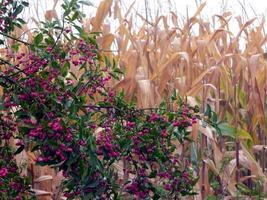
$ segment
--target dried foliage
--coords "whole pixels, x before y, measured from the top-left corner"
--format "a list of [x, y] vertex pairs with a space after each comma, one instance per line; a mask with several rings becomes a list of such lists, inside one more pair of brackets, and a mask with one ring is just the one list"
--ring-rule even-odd
[[[211, 187], [212, 181], [205, 178], [199, 178], [199, 188], [206, 191], [199, 194], [204, 196], [221, 193], [225, 196], [237, 196], [240, 190], [244, 189], [247, 195], [252, 195], [248, 190], [256, 185], [259, 176], [264, 184], [266, 177], [264, 172], [266, 163], [264, 156], [266, 124], [266, 82], [267, 69], [264, 50], [266, 39], [264, 32], [264, 18], [258, 25], [255, 19], [244, 22], [239, 18], [234, 19], [229, 12], [214, 16], [214, 24], [204, 20], [199, 16], [205, 6], [205, 3], [200, 5], [193, 16], [187, 19], [182, 26], [178, 24], [178, 17], [175, 13], [171, 13], [171, 20], [166, 16], [156, 16], [153, 21], [148, 21], [146, 17], [139, 16], [144, 24], [140, 28], [133, 25], [131, 16], [134, 11], [131, 6], [124, 15], [120, 11], [120, 2], [114, 1], [114, 7], [110, 7], [114, 16], [120, 23], [115, 33], [105, 31], [103, 22], [99, 21], [102, 25], [103, 36], [99, 40], [106, 52], [117, 46], [119, 50], [113, 54], [105, 52], [106, 55], [116, 60], [125, 73], [119, 82], [115, 84], [114, 88], [124, 90], [129, 100], [135, 98], [140, 107], [156, 107], [163, 97], [169, 96], [174, 89], [181, 95], [202, 106], [202, 111], [206, 108], [208, 103], [218, 114], [218, 119], [214, 119], [221, 131], [217, 132], [208, 128], [204, 128], [202, 123], [191, 134], [196, 144], [192, 152], [202, 152], [197, 158], [196, 162], [202, 163], [208, 167], [199, 176], [207, 177], [206, 173], [213, 174], [219, 187]], [[229, 22], [237, 20], [240, 31], [236, 34], [229, 29]], [[199, 136], [208, 138], [206, 144], [200, 144]], [[236, 180], [243, 182], [246, 186], [241, 184], [236, 187]], [[100, 6], [96, 15], [103, 12]], [[218, 121], [228, 121], [230, 126]], [[253, 153], [253, 149], [257, 150], [258, 156]]]
[[[157, 16], [151, 21], [134, 11], [133, 6], [130, 6], [126, 13], [122, 13], [120, 1], [104, 0], [99, 6], [94, 19], [84, 19], [84, 25], [88, 31], [101, 31], [98, 42], [103, 54], [108, 58], [117, 62], [125, 74], [120, 77], [120, 81], [112, 84], [113, 89], [124, 90], [128, 100], [135, 99], [139, 108], [150, 108], [158, 105], [163, 97], [170, 97], [174, 89], [192, 104], [199, 104], [206, 115], [220, 129], [216, 130], [205, 127], [204, 122], [194, 125], [191, 136], [194, 143], [191, 147], [191, 155], [183, 155], [190, 156], [197, 166], [202, 166], [202, 170], [198, 168], [200, 178], [196, 189], [199, 193], [194, 199], [202, 199], [210, 195], [220, 195], [229, 199], [238, 195], [253, 196], [255, 191], [263, 193], [267, 190], [265, 169], [266, 163], [266, 135], [267, 126], [266, 109], [267, 69], [266, 54], [263, 48], [267, 40], [264, 29], [265, 19], [253, 19], [243, 22], [241, 17], [233, 18], [232, 14], [228, 12], [221, 15], [215, 15], [213, 21], [205, 21], [199, 16], [205, 6], [205, 3], [200, 5], [193, 16], [187, 19], [183, 25], [178, 24], [179, 17], [173, 12], [169, 13], [171, 17], [163, 16]], [[110, 31], [110, 24], [105, 24], [106, 17], [117, 20], [119, 24], [115, 32]], [[25, 25], [23, 32], [16, 30], [15, 35], [26, 35], [31, 43], [32, 34]], [[239, 32], [236, 34], [229, 29], [229, 23], [235, 20], [239, 23]], [[133, 26], [132, 15], [138, 16], [144, 24], [140, 27]], [[46, 12], [46, 19], [50, 20], [59, 16], [54, 9]], [[21, 46], [19, 51], [23, 52], [27, 49]], [[218, 116], [210, 110], [210, 106], [216, 112]], [[170, 109], [174, 105], [169, 104]], [[184, 148], [178, 145], [178, 149]], [[225, 121], [229, 124], [221, 123]]]

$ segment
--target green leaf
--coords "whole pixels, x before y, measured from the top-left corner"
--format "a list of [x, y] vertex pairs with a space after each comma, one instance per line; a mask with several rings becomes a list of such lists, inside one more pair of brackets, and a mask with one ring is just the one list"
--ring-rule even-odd
[[114, 72], [121, 74], [125, 74], [120, 70], [122, 69], [120, 69], [116, 67], [115, 69], [114, 67]]
[[39, 46], [40, 44], [43, 40], [43, 35], [44, 34], [40, 33], [36, 35], [34, 39], [34, 44], [35, 46]]
[[25, 1], [23, 1], [20, 3], [26, 7], [30, 6], [29, 5], [29, 3]]
[[215, 196], [209, 196], [208, 195], [207, 200], [217, 200], [217, 197]]
[[227, 123], [220, 123], [218, 126], [219, 130], [220, 129], [223, 136], [228, 136], [234, 139], [237, 137], [240, 139], [243, 139], [253, 141], [253, 140], [250, 134], [246, 131], [242, 129], [238, 128], [236, 128], [232, 126]]
[[171, 100], [174, 101], [177, 99], [177, 92], [174, 88], [172, 95], [171, 96]]
[[34, 152], [40, 149], [40, 145], [35, 145], [31, 150], [31, 152]]
[[21, 18], [17, 18], [17, 21], [22, 24], [23, 24], [27, 23]]
[[111, 65], [110, 61], [105, 55], [104, 60], [105, 58], [105, 63], [106, 67], [110, 67]]
[[246, 131], [242, 129], [237, 128], [237, 132], [238, 138], [242, 139], [246, 139], [252, 141], [253, 141], [253, 140], [250, 134]]
[[52, 45], [56, 42], [50, 37], [49, 38], [45, 38], [45, 40], [44, 40], [46, 44], [51, 45]]
[[59, 69], [60, 67], [59, 63], [56, 61], [52, 61], [51, 64], [53, 68]]
[[16, 53], [19, 49], [20, 44], [18, 43], [16, 43], [12, 45], [11, 47]]
[[87, 6], [92, 6], [94, 5], [90, 2], [85, 0], [81, 0], [80, 2], [79, 0], [79, 3]]
[[77, 80], [78, 80], [74, 73], [73, 72], [69, 72], [74, 79]]
[[24, 149], [24, 145], [20, 146], [14, 153], [15, 155], [21, 153]]
[[70, 68], [70, 63], [68, 62], [66, 62], [62, 68], [60, 70], [63, 77], [66, 77], [68, 74], [68, 72]]
[[81, 34], [83, 31], [84, 30], [80, 27], [76, 25], [74, 25], [74, 26], [79, 33]]
[[217, 123], [218, 120], [217, 113], [212, 111], [212, 114], [211, 119], [213, 123]]
[[204, 115], [209, 117], [210, 118], [211, 118], [212, 112], [211, 108], [209, 104], [207, 104], [206, 110], [204, 114]]
[[14, 16], [15, 17], [19, 15], [22, 11], [24, 9], [23, 5], [19, 5], [15, 10], [13, 14]]
[[155, 170], [151, 172], [149, 176], [149, 178], [155, 178], [157, 174], [157, 171]]
[[73, 15], [71, 19], [73, 21], [77, 19], [80, 15], [80, 14], [77, 10]]
[[[89, 37], [89, 41], [96, 46], [97, 49], [98, 47], [98, 42], [97, 44], [96, 38]], [[86, 35], [87, 37], [87, 34]], [[81, 36], [82, 38], [82, 35]]]
[[242, 183], [237, 183], [237, 189], [242, 193], [249, 194], [251, 191], [247, 186]]
[[111, 72], [108, 74], [113, 78], [117, 80], [119, 80], [119, 75], [118, 77], [117, 73]]

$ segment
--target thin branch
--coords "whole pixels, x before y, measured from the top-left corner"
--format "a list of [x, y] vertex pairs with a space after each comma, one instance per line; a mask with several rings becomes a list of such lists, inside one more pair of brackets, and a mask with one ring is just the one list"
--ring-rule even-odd
[[52, 47], [51, 53], [52, 51], [53, 53], [53, 51], [61, 37], [64, 31], [65, 19], [66, 18], [63, 18], [62, 23], [62, 28], [60, 34], [58, 35], [56, 40]]
[[13, 65], [11, 63], [5, 60], [0, 57], [0, 61], [3, 62], [0, 64], [4, 64]]
[[5, 64], [9, 65], [19, 71], [13, 74], [7, 76], [10, 77], [11, 77], [21, 72], [21, 73], [25, 73], [23, 74], [28, 75], [23, 71], [25, 70], [23, 70], [18, 67], [19, 65], [20, 64], [14, 65], [9, 62], [5, 60], [0, 57], [0, 61], [3, 63], [0, 63], [1, 64]]
[[2, 32], [0, 32], [0, 36], [1, 34], [3, 36], [11, 39], [24, 44], [28, 46], [29, 46], [33, 45], [29, 43], [14, 37], [6, 34]]
[[[92, 105], [88, 105], [83, 107], [88, 108], [100, 110], [103, 109], [111, 110], [111, 109], [123, 112], [127, 111], [125, 110], [123, 110], [117, 107], [113, 106], [104, 106]], [[135, 112], [150, 111], [160, 111], [158, 110], [166, 111], [170, 109], [164, 108], [154, 107], [156, 108], [147, 108], [133, 109], [135, 110], [131, 109], [127, 109], [130, 111]]]
[[104, 52], [121, 52], [118, 50], [113, 50], [103, 49], [99, 49], [99, 51]]

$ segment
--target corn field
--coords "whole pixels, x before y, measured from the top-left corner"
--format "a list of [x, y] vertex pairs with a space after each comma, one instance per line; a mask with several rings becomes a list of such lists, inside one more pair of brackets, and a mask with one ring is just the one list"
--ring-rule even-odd
[[[186, 16], [182, 19], [177, 13], [171, 11], [165, 15], [156, 14], [150, 17], [147, 9], [142, 15], [134, 9], [134, 3], [127, 8], [126, 12], [122, 12], [123, 3], [118, 0], [102, 0], [99, 5], [93, 17], [80, 19], [80, 26], [84, 28], [85, 34], [89, 35], [93, 32], [100, 32], [96, 39], [99, 48], [100, 54], [111, 62], [117, 63], [118, 67], [123, 73], [118, 75], [118, 80], [111, 80], [107, 85], [115, 91], [124, 91], [127, 102], [134, 101], [139, 109], [150, 109], [157, 108], [161, 103], [163, 99], [167, 99], [167, 109], [172, 110], [176, 108], [171, 99], [173, 91], [191, 106], [199, 106], [201, 115], [209, 121], [214, 127], [209, 126], [200, 120], [191, 127], [190, 132], [191, 142], [176, 143], [176, 150], [182, 157], [189, 158], [193, 164], [194, 172], [198, 179], [194, 187], [195, 195], [182, 199], [265, 199], [267, 191], [266, 157], [267, 151], [267, 55], [265, 48], [267, 41], [265, 30], [266, 23], [264, 18], [257, 17], [245, 20], [243, 16], [235, 17], [229, 11], [213, 16], [211, 20], [202, 18], [206, 3], [200, 3], [192, 16]], [[61, 193], [60, 183], [64, 180], [62, 172], [47, 166], [42, 167], [35, 164], [36, 154], [24, 150], [15, 157], [18, 165], [23, 166], [22, 174], [31, 177], [31, 186], [38, 199], [66, 199]], [[12, 37], [19, 38], [28, 43], [33, 43], [36, 35], [32, 26], [39, 26], [40, 22], [37, 17], [32, 20], [33, 24], [24, 24], [21, 29], [17, 28], [12, 32]], [[60, 19], [61, 14], [55, 9], [59, 2], [55, 0], [53, 9], [44, 11], [44, 15], [39, 17], [51, 22], [55, 19]], [[119, 162], [115, 164], [120, 176], [124, 177], [124, 163]], [[18, 46], [18, 53], [27, 53], [29, 50], [27, 44]], [[1, 58], [8, 59], [9, 48], [2, 48], [0, 54]], [[81, 76], [81, 71], [76, 70], [75, 66], [71, 64], [70, 69], [77, 77]], [[238, 31], [231, 30], [229, 23], [238, 23]], [[8, 38], [8, 44], [10, 48], [16, 44], [14, 40]], [[10, 146], [15, 146], [16, 139], [10, 141]], [[140, 19], [139, 26], [135, 26], [136, 18]], [[108, 22], [116, 20], [116, 25]], [[63, 43], [71, 42], [64, 39]]]

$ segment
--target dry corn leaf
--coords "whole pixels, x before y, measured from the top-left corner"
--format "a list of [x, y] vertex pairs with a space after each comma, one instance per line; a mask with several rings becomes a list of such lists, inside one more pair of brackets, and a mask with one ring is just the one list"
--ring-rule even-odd
[[57, 13], [55, 9], [51, 10], [47, 10], [45, 14], [45, 19], [48, 21], [52, 21], [52, 19], [58, 19], [58, 17]]
[[95, 32], [100, 31], [101, 26], [111, 7], [113, 1], [111, 0], [105, 0], [101, 2], [97, 10], [96, 15], [92, 21], [92, 23], [91, 21], [93, 27], [92, 31]]
[[157, 77], [162, 73], [164, 69], [181, 58], [185, 59], [185, 60], [188, 66], [189, 64], [189, 57], [187, 53], [188, 52], [178, 52], [173, 54], [172, 54], [170, 58], [164, 63], [159, 64], [158, 70], [157, 74], [154, 74], [151, 79], [152, 80], [153, 80]]

